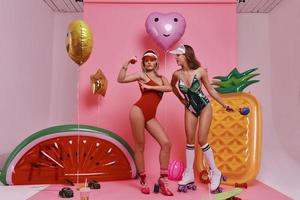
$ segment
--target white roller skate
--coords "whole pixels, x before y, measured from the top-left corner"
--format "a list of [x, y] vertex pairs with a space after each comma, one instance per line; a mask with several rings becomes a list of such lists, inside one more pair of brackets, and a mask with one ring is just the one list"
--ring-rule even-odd
[[209, 174], [210, 178], [210, 189], [212, 194], [215, 194], [223, 192], [223, 188], [221, 187], [220, 186], [222, 180], [225, 181], [226, 181], [226, 177], [223, 176], [221, 172], [221, 171], [216, 168], [217, 169], [211, 170], [209, 171], [210, 175]]
[[182, 180], [178, 182], [178, 192], [182, 192], [186, 193], [188, 190], [189, 189], [196, 190], [197, 187], [196, 186], [194, 183], [194, 173], [193, 169], [185, 169], [185, 171], [184, 171]]

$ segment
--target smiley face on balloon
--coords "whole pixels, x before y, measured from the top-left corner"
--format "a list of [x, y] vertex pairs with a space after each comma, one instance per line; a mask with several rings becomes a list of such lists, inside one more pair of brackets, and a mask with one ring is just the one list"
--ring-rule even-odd
[[165, 14], [157, 12], [153, 12], [147, 17], [145, 25], [146, 26], [146, 30], [147, 32], [150, 36], [162, 49], [167, 50], [173, 45], [180, 40], [180, 39], [184, 33], [185, 32], [186, 24], [184, 17], [180, 14], [176, 12], [169, 13]]

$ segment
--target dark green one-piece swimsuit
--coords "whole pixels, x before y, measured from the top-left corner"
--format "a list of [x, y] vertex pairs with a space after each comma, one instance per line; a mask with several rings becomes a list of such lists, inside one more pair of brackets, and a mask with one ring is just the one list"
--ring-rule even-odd
[[187, 99], [188, 105], [185, 107], [190, 111], [197, 117], [199, 117], [200, 114], [203, 109], [209, 102], [208, 98], [205, 96], [201, 89], [201, 83], [197, 78], [195, 73], [190, 88], [186, 87], [183, 81], [180, 79], [178, 83], [178, 86], [180, 90], [185, 97], [186, 101]]

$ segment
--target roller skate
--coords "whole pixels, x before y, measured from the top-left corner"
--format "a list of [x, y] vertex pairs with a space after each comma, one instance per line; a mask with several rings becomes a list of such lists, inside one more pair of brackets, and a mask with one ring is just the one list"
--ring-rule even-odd
[[156, 183], [154, 187], [154, 192], [157, 193], [160, 191], [160, 193], [162, 193], [164, 195], [169, 196], [173, 196], [173, 193], [169, 190], [168, 185], [168, 179], [167, 177], [161, 178], [163, 177], [159, 178], [157, 185]]
[[182, 192], [186, 193], [189, 189], [192, 190], [196, 190], [197, 187], [196, 186], [194, 183], [194, 173], [192, 169], [188, 170], [186, 169], [183, 175], [183, 176], [182, 180], [178, 182], [178, 192]]
[[210, 170], [210, 189], [212, 194], [215, 194], [223, 192], [223, 188], [221, 187], [220, 186], [222, 180], [225, 181], [228, 179], [222, 175], [221, 171], [216, 168], [215, 170]]
[[141, 174], [140, 177], [141, 191], [143, 194], [150, 194], [150, 189], [146, 182], [146, 175], [145, 174]]

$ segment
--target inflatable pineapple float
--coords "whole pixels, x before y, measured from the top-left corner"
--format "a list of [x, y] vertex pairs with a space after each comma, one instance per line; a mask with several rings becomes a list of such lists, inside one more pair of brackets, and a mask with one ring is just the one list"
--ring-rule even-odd
[[[257, 70], [257, 68], [251, 69], [240, 74], [235, 67], [229, 74], [228, 76], [219, 76], [213, 78], [220, 80], [212, 84], [217, 86], [216, 90], [220, 93], [225, 102], [235, 109], [235, 112], [226, 112], [215, 100], [210, 100], [213, 108], [213, 117], [208, 140], [213, 149], [216, 163], [217, 166], [228, 179], [224, 184], [236, 185], [234, 184], [248, 183], [255, 178], [258, 173], [260, 167], [261, 147], [261, 112], [259, 104], [255, 97], [248, 93], [242, 92], [246, 87], [254, 83], [258, 82], [258, 80], [250, 80], [259, 74], [252, 73]], [[198, 164], [197, 167], [200, 173], [200, 180], [205, 183], [207, 180], [207, 174], [206, 172], [208, 164], [203, 160], [201, 148], [198, 148], [197, 153]], [[238, 111], [243, 108], [247, 108], [251, 111], [246, 114]]]

